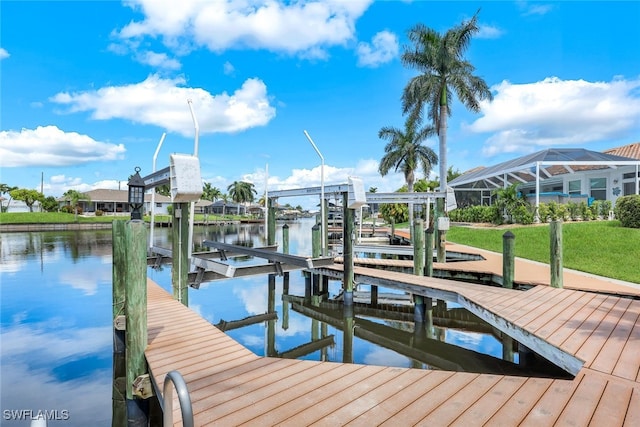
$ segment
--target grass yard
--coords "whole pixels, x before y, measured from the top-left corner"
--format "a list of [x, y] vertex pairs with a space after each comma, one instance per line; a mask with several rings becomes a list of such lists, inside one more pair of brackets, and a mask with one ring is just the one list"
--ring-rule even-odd
[[[636, 283], [640, 283], [640, 229], [622, 228], [618, 221], [594, 221], [588, 222], [563, 223], [563, 247], [564, 267], [603, 276]], [[538, 225], [508, 228], [515, 236], [515, 248], [516, 256], [549, 264], [549, 225]], [[485, 228], [452, 227], [447, 234], [447, 240], [458, 243], [502, 253], [502, 236], [508, 229]]]

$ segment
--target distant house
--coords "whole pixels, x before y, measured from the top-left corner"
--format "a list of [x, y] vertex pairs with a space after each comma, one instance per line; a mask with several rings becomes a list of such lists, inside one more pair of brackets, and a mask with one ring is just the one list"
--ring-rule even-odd
[[244, 215], [246, 212], [246, 207], [243, 205], [228, 201], [219, 200], [209, 204], [206, 208], [206, 213], [211, 214], [216, 214], [220, 215], [224, 214], [231, 215]]
[[560, 203], [585, 201], [590, 204], [593, 200], [609, 200], [614, 204], [618, 197], [633, 194], [640, 194], [640, 142], [599, 152], [579, 148], [563, 149], [547, 149], [511, 160], [489, 167], [478, 167], [468, 171], [451, 181], [448, 185], [454, 189], [458, 206], [485, 204], [491, 204], [493, 190], [510, 186], [516, 184], [519, 192], [527, 196], [536, 207], [541, 202], [555, 201]]
[[[89, 197], [89, 201], [83, 200], [78, 203], [84, 213], [94, 213], [98, 210], [102, 211], [106, 214], [111, 214], [116, 215], [120, 214], [124, 215], [130, 213], [128, 201], [128, 190], [96, 189], [82, 193]], [[167, 207], [172, 204], [170, 198], [159, 194], [155, 194], [155, 207], [154, 212], [158, 215], [168, 215]], [[151, 213], [151, 208], [152, 194], [148, 192], [145, 196], [144, 213]], [[71, 203], [63, 197], [57, 199], [60, 207]]]
[[[4, 211], [14, 213], [30, 212], [30, 208], [23, 201], [12, 199], [8, 199], [0, 197], [0, 201], [1, 211], [4, 212]], [[33, 212], [41, 212], [40, 203], [36, 201], [32, 206]]]

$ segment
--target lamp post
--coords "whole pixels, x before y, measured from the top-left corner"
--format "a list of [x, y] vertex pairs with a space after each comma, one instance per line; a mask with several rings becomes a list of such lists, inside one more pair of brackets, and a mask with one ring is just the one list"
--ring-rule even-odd
[[144, 204], [145, 183], [144, 182], [139, 174], [140, 167], [135, 167], [135, 174], [131, 176], [128, 182], [128, 201], [131, 211], [131, 220], [142, 220], [142, 208]]
[[321, 230], [322, 252], [322, 256], [326, 255], [326, 236], [325, 211], [325, 206], [324, 183], [324, 158], [314, 142], [309, 135], [305, 129], [304, 134], [311, 144], [316, 152], [319, 156], [321, 160], [321, 224]]

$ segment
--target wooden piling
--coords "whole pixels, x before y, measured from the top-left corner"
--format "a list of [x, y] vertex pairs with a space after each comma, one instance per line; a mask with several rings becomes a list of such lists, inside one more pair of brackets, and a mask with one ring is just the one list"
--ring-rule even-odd
[[515, 235], [511, 231], [507, 231], [507, 232], [503, 234], [503, 254], [502, 258], [503, 262], [503, 287], [506, 288], [512, 289], [513, 285], [515, 269]]
[[174, 299], [176, 299], [186, 306], [188, 306], [188, 274], [189, 270], [188, 247], [188, 241], [189, 229], [188, 225], [189, 213], [189, 203], [179, 203], [174, 205], [172, 232], [172, 286]]
[[127, 417], [126, 408], [126, 371], [125, 348], [125, 330], [122, 326], [125, 315], [125, 282], [126, 260], [125, 221], [119, 220], [112, 222], [112, 280], [113, 330], [113, 375], [112, 398], [112, 426], [122, 426], [126, 424]]
[[126, 344], [126, 360], [127, 382], [126, 397], [129, 402], [135, 398], [133, 383], [138, 377], [147, 373], [146, 361], [144, 353], [147, 346], [147, 285], [146, 228], [143, 221], [128, 221], [125, 226], [125, 236], [126, 258], [127, 267], [125, 273], [125, 280]]
[[433, 264], [434, 234], [434, 228], [430, 225], [425, 232], [425, 275], [429, 277], [433, 277]]
[[557, 288], [563, 288], [563, 257], [562, 226], [562, 222], [558, 220], [553, 220], [550, 224], [550, 272], [551, 270], [550, 286]]
[[422, 218], [415, 218], [413, 226], [413, 252], [414, 270], [414, 274], [420, 276], [424, 275], [425, 256], [424, 233], [424, 226]]
[[283, 249], [282, 249], [284, 254], [289, 254], [289, 226], [285, 223], [282, 228], [283, 238]]
[[268, 232], [267, 245], [275, 245], [276, 215], [276, 210], [274, 206], [274, 199], [269, 198], [267, 202], [268, 216], [268, 223], [267, 221]]
[[125, 349], [124, 346], [124, 330], [115, 323], [118, 321], [122, 323], [118, 316], [125, 316], [125, 282], [126, 260], [125, 223], [122, 219], [112, 222], [112, 293], [114, 332], [114, 336], [113, 349], [114, 353], [123, 353]]
[[439, 198], [436, 202], [436, 213], [434, 218], [436, 225], [436, 237], [437, 259], [438, 263], [446, 263], [446, 230], [440, 230], [438, 226], [439, 221], [437, 219], [444, 215], [444, 199]]
[[344, 266], [343, 275], [344, 305], [353, 306], [354, 265], [353, 243], [354, 237], [354, 209], [348, 209], [348, 193], [344, 192], [343, 195], [343, 259]]

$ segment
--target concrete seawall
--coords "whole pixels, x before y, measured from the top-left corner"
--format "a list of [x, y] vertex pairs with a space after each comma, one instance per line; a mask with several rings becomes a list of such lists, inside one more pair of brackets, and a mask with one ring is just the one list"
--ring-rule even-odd
[[0, 224], [0, 232], [19, 232], [42, 231], [56, 231], [79, 230], [88, 230], [109, 229], [113, 228], [111, 222], [106, 222], [104, 223], [36, 223], [14, 224]]

